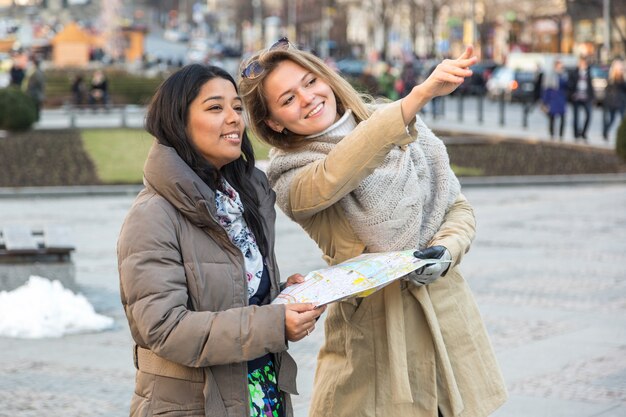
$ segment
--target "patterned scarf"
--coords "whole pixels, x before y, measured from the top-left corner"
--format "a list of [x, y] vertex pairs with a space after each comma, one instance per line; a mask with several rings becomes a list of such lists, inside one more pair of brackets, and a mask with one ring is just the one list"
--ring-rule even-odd
[[252, 297], [257, 291], [260, 284], [263, 271], [263, 260], [254, 236], [249, 229], [243, 216], [244, 207], [237, 192], [223, 177], [215, 194], [215, 198], [218, 220], [221, 225], [226, 231], [232, 243], [241, 250], [244, 257], [248, 291], [248, 298]]

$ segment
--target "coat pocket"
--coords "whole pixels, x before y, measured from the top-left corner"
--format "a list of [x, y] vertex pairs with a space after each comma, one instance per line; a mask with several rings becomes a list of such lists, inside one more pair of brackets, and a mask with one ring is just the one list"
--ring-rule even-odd
[[186, 417], [205, 416], [204, 405], [205, 399], [203, 393], [204, 382], [196, 382], [166, 377], [164, 376], [156, 376], [151, 400], [153, 413], [154, 416], [180, 417]]
[[177, 404], [171, 405], [159, 402], [159, 403], [155, 405], [153, 416], [174, 417], [205, 417], [205, 414], [203, 404], [195, 404], [181, 405]]
[[348, 323], [354, 326], [358, 326], [362, 321], [368, 310], [369, 304], [369, 297], [363, 298], [359, 297], [339, 302], [339, 308], [341, 312], [342, 318]]

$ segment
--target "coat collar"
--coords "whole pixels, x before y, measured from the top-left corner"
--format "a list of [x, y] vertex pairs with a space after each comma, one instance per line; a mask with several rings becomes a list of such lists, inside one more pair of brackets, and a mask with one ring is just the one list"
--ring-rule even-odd
[[155, 141], [150, 150], [144, 168], [144, 183], [147, 188], [151, 188], [164, 198], [193, 223], [200, 227], [215, 225], [215, 195], [212, 189], [184, 162], [172, 147], [162, 145]]

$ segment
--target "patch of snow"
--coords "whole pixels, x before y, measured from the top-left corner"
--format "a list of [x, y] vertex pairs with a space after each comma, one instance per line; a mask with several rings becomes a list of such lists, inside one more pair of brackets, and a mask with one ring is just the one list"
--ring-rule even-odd
[[24, 285], [10, 292], [0, 291], [0, 336], [32, 339], [50, 337], [60, 337], [66, 334], [70, 334], [110, 329], [114, 323], [113, 319], [96, 313], [93, 307], [83, 295], [74, 293], [66, 288], [58, 281], [53, 281], [37, 276], [31, 276]]

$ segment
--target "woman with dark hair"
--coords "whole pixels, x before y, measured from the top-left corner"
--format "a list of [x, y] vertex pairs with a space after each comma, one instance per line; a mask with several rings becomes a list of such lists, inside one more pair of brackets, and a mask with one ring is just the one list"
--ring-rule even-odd
[[[253, 149], [244, 129], [241, 100], [232, 77], [220, 68], [195, 64], [181, 69], [164, 81], [152, 99], [146, 119], [146, 130], [156, 138], [144, 167], [144, 188], [137, 197], [124, 222], [118, 241], [118, 261], [122, 300], [135, 344], [136, 387], [131, 403], [131, 416], [170, 415], [183, 416], [293, 416], [289, 394], [296, 394], [295, 380], [296, 364], [287, 352], [287, 341], [297, 341], [310, 334], [323, 310], [310, 304], [270, 305], [281, 289], [274, 251], [275, 197], [264, 174], [254, 167]], [[285, 285], [302, 282], [302, 275], [290, 276]]]

